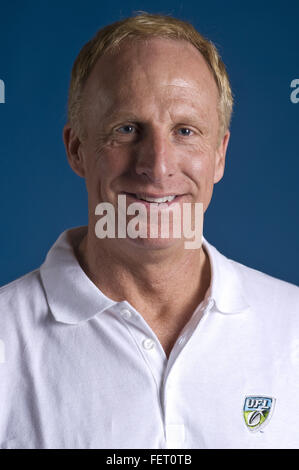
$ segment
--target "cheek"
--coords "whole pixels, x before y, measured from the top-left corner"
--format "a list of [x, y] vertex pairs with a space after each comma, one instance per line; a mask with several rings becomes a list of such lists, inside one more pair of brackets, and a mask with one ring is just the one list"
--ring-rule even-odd
[[185, 168], [185, 173], [193, 182], [194, 191], [196, 200], [203, 203], [203, 208], [204, 212], [205, 212], [211, 200], [213, 192], [214, 182], [215, 158], [215, 153], [210, 149], [194, 156], [188, 160], [188, 164]]
[[105, 151], [90, 153], [88, 156], [89, 160], [87, 166], [88, 168], [86, 180], [87, 188], [93, 196], [93, 198], [100, 198], [103, 200], [109, 200], [109, 193], [113, 191], [114, 183], [118, 178], [126, 173], [128, 166], [128, 158], [124, 152], [117, 151], [117, 152], [105, 149]]
[[185, 169], [191, 179], [198, 185], [202, 187], [209, 185], [212, 181], [213, 183], [215, 164], [215, 154], [211, 148], [208, 148], [203, 151], [198, 151], [190, 154], [186, 161]]
[[120, 177], [127, 175], [130, 170], [130, 160], [129, 156], [126, 152], [122, 152], [118, 150], [119, 151], [113, 152], [105, 152], [99, 160], [98, 165], [98, 171], [101, 176], [102, 181], [104, 186], [111, 188], [113, 190], [114, 186], [118, 181]]

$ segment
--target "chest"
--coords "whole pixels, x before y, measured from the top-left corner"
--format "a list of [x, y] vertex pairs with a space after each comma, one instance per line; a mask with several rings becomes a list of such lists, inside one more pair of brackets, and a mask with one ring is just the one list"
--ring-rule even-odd
[[164, 320], [155, 321], [151, 320], [146, 320], [148, 324], [153, 331], [157, 337], [165, 353], [167, 358], [168, 358], [174, 345], [179, 337], [184, 327], [188, 320], [182, 321], [171, 319], [167, 319], [169, 320], [164, 319]]

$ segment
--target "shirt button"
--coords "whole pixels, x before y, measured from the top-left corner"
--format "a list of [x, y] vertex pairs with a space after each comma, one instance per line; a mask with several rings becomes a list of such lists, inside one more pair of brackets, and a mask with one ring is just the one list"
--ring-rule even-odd
[[211, 309], [213, 307], [214, 303], [214, 299], [209, 299], [208, 303], [207, 301], [207, 305], [206, 307], [207, 309]]
[[153, 348], [154, 346], [154, 341], [152, 339], [148, 338], [147, 338], [143, 340], [142, 344], [144, 348], [144, 349], [149, 350]]
[[130, 310], [128, 309], [123, 309], [121, 312], [121, 314], [124, 319], [128, 319], [131, 318], [132, 314]]
[[178, 341], [178, 344], [180, 344], [184, 343], [185, 339], [185, 336], [181, 336]]

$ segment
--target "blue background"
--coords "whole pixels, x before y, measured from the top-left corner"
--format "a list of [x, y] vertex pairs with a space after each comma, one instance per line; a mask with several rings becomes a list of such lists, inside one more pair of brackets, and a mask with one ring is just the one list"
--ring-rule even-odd
[[0, 286], [40, 266], [48, 250], [62, 231], [70, 227], [87, 224], [87, 198], [84, 181], [74, 174], [68, 165], [62, 141], [62, 129], [65, 122], [68, 86], [72, 64], [81, 47], [100, 27], [130, 15], [139, 10], [155, 13], [169, 14], [191, 22], [218, 47], [229, 72], [235, 99], [235, 106], [225, 176], [215, 187], [214, 196], [205, 217], [204, 236], [226, 255], [244, 264], [298, 285], [298, 216], [297, 212], [299, 160], [299, 105], [290, 102], [290, 82], [299, 76], [299, 35], [298, 31], [299, 1], [198, 1], [194, 2], [173, 0], [112, 2], [64, 0], [29, 0], [4, 2], [0, 3], [0, 78], [6, 83], [5, 104], [0, 104], [0, 155], [1, 161], [0, 184], [1, 222], [0, 243]]

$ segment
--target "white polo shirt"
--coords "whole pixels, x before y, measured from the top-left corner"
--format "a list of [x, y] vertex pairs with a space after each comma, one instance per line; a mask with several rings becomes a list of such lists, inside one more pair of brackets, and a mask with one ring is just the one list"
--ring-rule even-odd
[[0, 448], [104, 448], [109, 449], [144, 448], [148, 449], [237, 448], [299, 448], [299, 288], [293, 285], [276, 279], [226, 258], [204, 239], [204, 246], [211, 262], [212, 280], [206, 296], [180, 334], [168, 360], [157, 337], [141, 315], [127, 301], [115, 302], [103, 295], [85, 274], [74, 256], [72, 245], [79, 242], [87, 227], [80, 227], [62, 233], [49, 252], [42, 267], [0, 289]]

